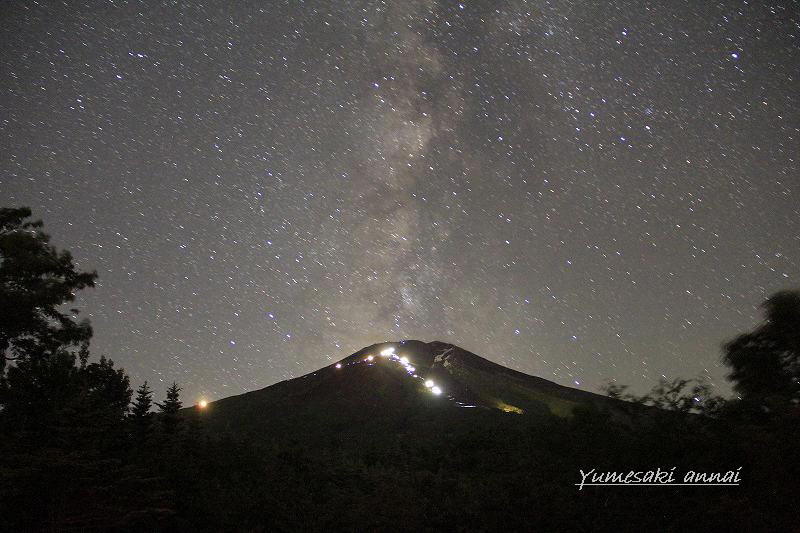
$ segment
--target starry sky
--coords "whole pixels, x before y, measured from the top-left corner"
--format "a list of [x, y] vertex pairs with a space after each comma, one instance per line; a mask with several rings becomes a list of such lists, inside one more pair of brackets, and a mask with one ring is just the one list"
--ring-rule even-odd
[[159, 394], [175, 379], [184, 388], [184, 401], [233, 395], [307, 373], [375, 342], [408, 338], [451, 342], [499, 363], [567, 385], [595, 391], [608, 379], [646, 390], [661, 377], [704, 375], [724, 389], [719, 344], [760, 320], [759, 304], [772, 292], [800, 286], [800, 1], [576, 1], [568, 0], [295, 2], [3, 2], [0, 92], [0, 205], [30, 205], [58, 246], [71, 250], [80, 268], [98, 271], [100, 282], [77, 300], [94, 327], [93, 353], [109, 355], [130, 373], [134, 387], [147, 378]]

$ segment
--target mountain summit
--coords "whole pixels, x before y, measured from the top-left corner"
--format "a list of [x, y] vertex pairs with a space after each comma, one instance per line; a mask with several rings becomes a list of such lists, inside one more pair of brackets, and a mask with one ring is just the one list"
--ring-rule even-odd
[[504, 367], [454, 345], [436, 341], [428, 343], [414, 340], [376, 344], [365, 348], [334, 365], [335, 369], [346, 370], [354, 365], [383, 365], [404, 371], [407, 376], [421, 384], [420, 391], [433, 393], [450, 401], [460, 408], [485, 408], [520, 414], [528, 412], [546, 412], [558, 416], [569, 416], [577, 406], [590, 404], [599, 407], [613, 404], [606, 397], [559, 385], [549, 381]]

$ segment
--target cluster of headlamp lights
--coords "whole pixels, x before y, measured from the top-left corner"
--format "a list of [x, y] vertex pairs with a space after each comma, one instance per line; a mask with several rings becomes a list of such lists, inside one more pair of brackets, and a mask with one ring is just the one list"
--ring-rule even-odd
[[[415, 378], [422, 379], [416, 373], [416, 368], [411, 365], [407, 357], [397, 355], [393, 346], [380, 351], [380, 357], [387, 358], [393, 361], [400, 363], [408, 374]], [[436, 385], [434, 381], [430, 379], [426, 379], [424, 382], [424, 386], [433, 394], [438, 396], [442, 394], [442, 389]], [[362, 361], [371, 364], [375, 359], [375, 355], [367, 355]], [[338, 362], [335, 366], [336, 369], [341, 369], [343, 364]]]

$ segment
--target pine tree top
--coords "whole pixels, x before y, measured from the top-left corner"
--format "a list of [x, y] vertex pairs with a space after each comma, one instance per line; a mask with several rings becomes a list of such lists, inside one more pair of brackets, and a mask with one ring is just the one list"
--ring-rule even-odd
[[179, 394], [182, 389], [178, 387], [175, 381], [167, 390], [165, 402], [156, 404], [162, 413], [175, 413], [182, 408], [182, 402], [180, 401]]
[[152, 391], [149, 387], [146, 380], [136, 391], [136, 397], [133, 403], [133, 406], [131, 410], [133, 416], [137, 418], [145, 417], [149, 414], [153, 404], [152, 399]]

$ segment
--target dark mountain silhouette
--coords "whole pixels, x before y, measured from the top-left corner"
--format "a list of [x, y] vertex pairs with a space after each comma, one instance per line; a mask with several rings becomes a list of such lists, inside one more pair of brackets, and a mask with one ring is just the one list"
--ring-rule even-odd
[[479, 418], [514, 415], [526, 417], [554, 415], [563, 418], [570, 418], [578, 408], [601, 410], [620, 420], [638, 406], [600, 395], [567, 387], [499, 365], [461, 348], [447, 343], [407, 340], [374, 344], [317, 371], [252, 392], [211, 402], [201, 414], [207, 426], [252, 436], [264, 430], [286, 432], [300, 436], [327, 432], [364, 434], [392, 425], [399, 430], [445, 417], [447, 426]]
[[[505, 367], [448, 343], [408, 341], [375, 344], [307, 375], [182, 411], [187, 423], [200, 431], [174, 458], [181, 515], [191, 527], [223, 530], [233, 523], [254, 530], [276, 530], [551, 531], [683, 530], [689, 524], [716, 530], [745, 529], [768, 530], [787, 530], [793, 510], [789, 502], [796, 470], [785, 466], [793, 433], [767, 432], [704, 416], [649, 407], [558, 385]], [[727, 472], [738, 468], [749, 474], [747, 482], [735, 487], [577, 487], [582, 470], [602, 472], [650, 471], [658, 468], [674, 470], [679, 481], [686, 472]]]

